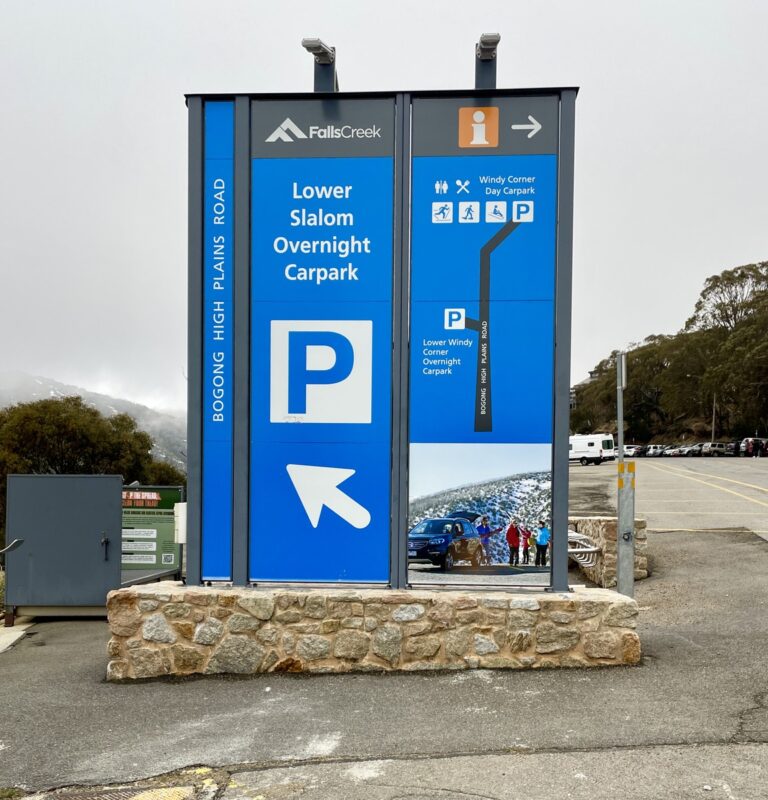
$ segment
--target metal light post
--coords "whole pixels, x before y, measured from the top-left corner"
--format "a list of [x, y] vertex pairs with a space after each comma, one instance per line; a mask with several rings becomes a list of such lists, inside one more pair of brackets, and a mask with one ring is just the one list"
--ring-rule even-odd
[[626, 353], [621, 352], [617, 360], [617, 393], [618, 461], [618, 493], [617, 500], [618, 512], [617, 535], [617, 592], [630, 597], [634, 597], [634, 516], [635, 464], [632, 460], [625, 465], [624, 456], [624, 421], [623, 392], [626, 387], [627, 376]]
[[501, 38], [499, 33], [483, 33], [475, 47], [475, 89], [496, 89], [496, 82], [497, 49]]
[[618, 355], [616, 367], [617, 369], [617, 428], [618, 450], [619, 454], [618, 458], [619, 464], [623, 465], [624, 459], [624, 422], [623, 399], [623, 391], [626, 387], [626, 353], [622, 352]]
[[314, 58], [314, 91], [324, 93], [338, 92], [338, 77], [336, 69], [336, 48], [328, 45], [318, 38], [303, 38], [301, 44]]

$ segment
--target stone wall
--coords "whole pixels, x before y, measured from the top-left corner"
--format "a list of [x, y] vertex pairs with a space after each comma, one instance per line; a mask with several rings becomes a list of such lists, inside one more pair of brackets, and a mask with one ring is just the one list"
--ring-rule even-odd
[[[588, 536], [600, 550], [595, 567], [589, 568], [578, 565], [587, 578], [602, 587], [611, 588], [617, 585], [617, 517], [570, 517], [569, 526], [577, 532]], [[646, 520], [635, 519], [635, 542], [634, 575], [635, 580], [640, 580], [648, 577], [647, 541]]]
[[109, 594], [107, 604], [110, 629], [108, 680], [119, 680], [173, 675], [274, 672], [328, 672], [495, 668], [577, 667], [634, 664], [640, 660], [640, 641], [634, 629], [638, 611], [635, 601], [604, 589], [580, 589], [568, 594], [487, 592], [308, 589], [304, 590], [188, 587], [168, 582], [120, 589]]

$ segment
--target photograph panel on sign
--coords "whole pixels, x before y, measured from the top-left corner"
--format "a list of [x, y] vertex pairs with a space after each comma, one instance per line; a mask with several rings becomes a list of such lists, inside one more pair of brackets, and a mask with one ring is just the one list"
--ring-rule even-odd
[[551, 481], [551, 444], [501, 444], [432, 443], [410, 445], [408, 548], [409, 581], [414, 584], [536, 585], [548, 585], [550, 581]]

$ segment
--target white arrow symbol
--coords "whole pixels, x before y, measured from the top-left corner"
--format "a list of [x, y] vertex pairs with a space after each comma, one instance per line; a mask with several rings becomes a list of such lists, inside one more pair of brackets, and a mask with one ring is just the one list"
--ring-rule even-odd
[[514, 130], [528, 130], [530, 131], [527, 137], [529, 139], [536, 135], [543, 126], [532, 116], [530, 115], [527, 117], [531, 124], [514, 124], [510, 126]]
[[371, 516], [368, 510], [338, 488], [339, 484], [355, 474], [355, 470], [342, 468], [289, 464], [286, 469], [313, 528], [317, 528], [322, 509], [326, 506], [354, 527], [360, 529], [365, 528], [371, 522]]

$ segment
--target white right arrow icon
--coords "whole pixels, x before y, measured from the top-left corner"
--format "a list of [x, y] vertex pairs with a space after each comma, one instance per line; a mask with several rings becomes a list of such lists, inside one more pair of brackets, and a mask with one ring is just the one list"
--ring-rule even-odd
[[533, 116], [529, 115], [528, 118], [531, 124], [512, 124], [511, 127], [514, 130], [529, 130], [527, 138], [531, 138], [534, 136], [541, 130], [542, 126]]
[[357, 472], [352, 469], [291, 464], [287, 464], [286, 469], [313, 528], [317, 528], [323, 507], [327, 507], [355, 528], [361, 529], [367, 527], [371, 520], [370, 512], [337, 487]]

